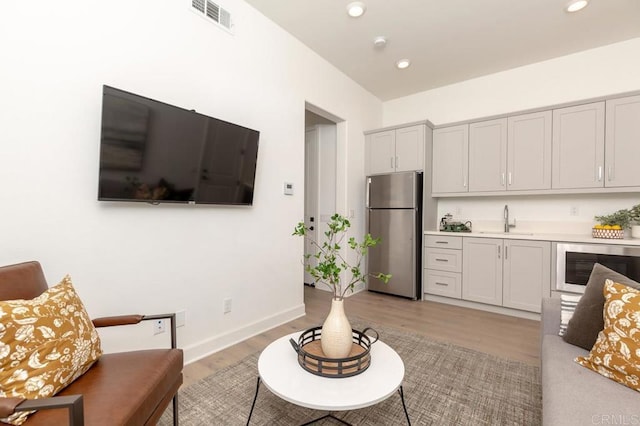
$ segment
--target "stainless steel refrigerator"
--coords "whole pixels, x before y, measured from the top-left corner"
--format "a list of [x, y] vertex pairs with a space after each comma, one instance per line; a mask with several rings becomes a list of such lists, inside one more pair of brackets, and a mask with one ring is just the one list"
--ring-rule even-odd
[[377, 246], [369, 250], [367, 261], [368, 272], [373, 274], [380, 272], [392, 274], [390, 281], [386, 284], [376, 278], [368, 277], [368, 289], [372, 291], [386, 293], [413, 299], [420, 297], [421, 291], [421, 271], [422, 221], [422, 172], [404, 172], [366, 177], [367, 232], [375, 238], [380, 237], [381, 241]]

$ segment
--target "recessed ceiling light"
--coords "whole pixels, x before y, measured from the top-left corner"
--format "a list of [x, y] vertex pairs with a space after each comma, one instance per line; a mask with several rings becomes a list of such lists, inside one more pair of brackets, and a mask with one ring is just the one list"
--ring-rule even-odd
[[347, 5], [347, 11], [349, 15], [350, 16], [355, 18], [359, 17], [363, 15], [366, 9], [365, 3], [358, 1], [355, 2], [352, 2]]
[[586, 7], [588, 4], [588, 0], [571, 0], [566, 6], [565, 10], [570, 13], [579, 11]]
[[405, 69], [409, 67], [410, 65], [410, 60], [408, 59], [402, 59], [396, 62], [396, 67], [399, 69]]

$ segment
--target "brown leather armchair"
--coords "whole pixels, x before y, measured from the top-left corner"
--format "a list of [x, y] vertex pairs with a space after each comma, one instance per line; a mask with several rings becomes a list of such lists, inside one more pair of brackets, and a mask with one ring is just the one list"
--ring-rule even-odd
[[[132, 426], [156, 424], [171, 401], [173, 401], [173, 424], [178, 426], [178, 389], [182, 383], [183, 351], [176, 348], [175, 314], [149, 316], [137, 315], [99, 318], [92, 321], [96, 327], [135, 324], [141, 321], [168, 318], [171, 323], [171, 348], [134, 351], [102, 355], [90, 369], [54, 397], [29, 400], [18, 398], [0, 398], [0, 417], [5, 417], [16, 411], [39, 410], [30, 416], [24, 424], [28, 426], [69, 424], [73, 426], [87, 425], [94, 426], [106, 426], [123, 425]], [[39, 263], [32, 261], [19, 264], [0, 267], [0, 300], [31, 299], [46, 291], [48, 286]]]

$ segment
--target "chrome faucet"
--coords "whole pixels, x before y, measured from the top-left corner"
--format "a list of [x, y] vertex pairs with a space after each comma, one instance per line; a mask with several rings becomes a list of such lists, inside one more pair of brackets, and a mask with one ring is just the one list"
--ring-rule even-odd
[[511, 224], [509, 222], [509, 212], [508, 205], [504, 205], [504, 233], [508, 233], [510, 228], [516, 227], [515, 220], [515, 218], [513, 222], [515, 223]]

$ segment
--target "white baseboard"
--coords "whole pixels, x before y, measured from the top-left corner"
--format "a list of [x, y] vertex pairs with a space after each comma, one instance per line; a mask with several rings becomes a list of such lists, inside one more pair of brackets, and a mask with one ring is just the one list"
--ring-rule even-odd
[[489, 312], [512, 316], [532, 320], [540, 321], [541, 315], [537, 313], [519, 310], [486, 304], [440, 296], [428, 294], [424, 294], [423, 300], [431, 301], [441, 303], [463, 307], [481, 310]]
[[196, 361], [268, 330], [301, 317], [305, 315], [305, 305], [301, 304], [291, 309], [279, 313], [217, 336], [204, 340], [199, 343], [193, 344], [183, 348], [184, 354], [185, 365]]

